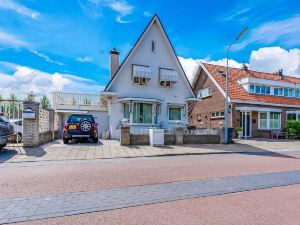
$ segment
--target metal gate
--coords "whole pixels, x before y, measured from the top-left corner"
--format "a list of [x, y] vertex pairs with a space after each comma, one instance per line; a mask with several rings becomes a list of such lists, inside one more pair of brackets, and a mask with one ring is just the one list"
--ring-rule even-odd
[[23, 101], [19, 100], [0, 100], [0, 113], [6, 117], [13, 126], [17, 137], [15, 142], [8, 144], [6, 148], [11, 148], [20, 147], [22, 146], [23, 126], [23, 120], [22, 116], [23, 106]]

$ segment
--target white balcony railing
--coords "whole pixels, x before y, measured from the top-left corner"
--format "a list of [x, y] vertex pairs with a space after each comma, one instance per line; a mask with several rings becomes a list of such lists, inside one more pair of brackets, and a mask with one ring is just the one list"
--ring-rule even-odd
[[100, 94], [90, 94], [74, 93], [54, 92], [53, 95], [53, 107], [56, 109], [99, 109], [104, 106], [101, 103]]

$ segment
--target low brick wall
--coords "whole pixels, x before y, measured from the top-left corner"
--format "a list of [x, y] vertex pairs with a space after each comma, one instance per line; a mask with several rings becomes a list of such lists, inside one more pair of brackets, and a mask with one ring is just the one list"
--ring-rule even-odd
[[164, 144], [167, 145], [174, 145], [175, 143], [175, 138], [174, 134], [165, 134], [164, 137]]
[[147, 134], [130, 134], [130, 144], [133, 145], [149, 145], [149, 135]]
[[209, 135], [201, 134], [203, 135], [191, 134], [184, 134], [183, 137], [183, 143], [186, 144], [220, 144], [220, 135]]
[[39, 143], [40, 145], [43, 144], [47, 143], [51, 141], [52, 141], [52, 132], [48, 131], [47, 132], [39, 133]]

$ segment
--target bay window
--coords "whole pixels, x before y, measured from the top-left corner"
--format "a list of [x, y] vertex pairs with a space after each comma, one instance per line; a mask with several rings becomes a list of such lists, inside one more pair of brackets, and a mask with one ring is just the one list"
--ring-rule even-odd
[[279, 112], [260, 112], [259, 115], [259, 129], [281, 129], [281, 113]]
[[133, 123], [146, 124], [152, 124], [152, 104], [148, 103], [134, 103], [133, 108]]

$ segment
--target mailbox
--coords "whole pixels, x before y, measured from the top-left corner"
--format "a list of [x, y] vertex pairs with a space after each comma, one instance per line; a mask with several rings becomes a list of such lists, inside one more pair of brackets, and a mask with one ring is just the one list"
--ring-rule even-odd
[[31, 110], [33, 109], [27, 108], [29, 109], [23, 110], [22, 116], [23, 114], [23, 119], [35, 119], [36, 116], [35, 111]]

